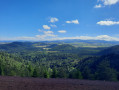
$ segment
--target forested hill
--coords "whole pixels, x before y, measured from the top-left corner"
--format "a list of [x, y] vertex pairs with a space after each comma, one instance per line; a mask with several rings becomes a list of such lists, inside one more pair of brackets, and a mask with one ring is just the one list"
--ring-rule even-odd
[[78, 63], [80, 64], [77, 64], [77, 68], [81, 70], [82, 74], [85, 79], [94, 79], [103, 80], [107, 80], [114, 81], [119, 80], [119, 54], [108, 54], [110, 55], [105, 55], [98, 57], [94, 57], [86, 58], [83, 60]]
[[98, 53], [101, 55], [113, 54], [116, 53], [114, 54], [119, 54], [119, 45], [115, 45], [117, 46], [108, 47], [108, 48], [101, 51]]
[[16, 57], [10, 54], [2, 52], [0, 52], [0, 75], [4, 75], [2, 76], [6, 75], [15, 76], [22, 76], [22, 73], [25, 68], [24, 67], [25, 65], [23, 59], [22, 59], [18, 57]]
[[79, 47], [74, 45], [68, 44], [55, 43], [35, 42], [11, 42], [13, 43], [1, 44], [0, 45], [0, 75], [7, 76], [7, 75], [14, 76], [34, 77], [45, 78], [72, 78], [85, 79], [102, 80], [119, 81], [119, 52], [118, 54], [119, 47], [118, 45], [110, 47], [97, 47], [99, 48], [93, 47]]
[[58, 45], [50, 49], [52, 51], [60, 51], [69, 52], [74, 51], [78, 48], [76, 48], [73, 46], [68, 44], [64, 44], [62, 45]]
[[42, 50], [42, 48], [38, 48], [33, 46], [34, 43], [30, 42], [11, 42], [13, 43], [1, 44], [0, 45], [0, 49], [1, 51], [14, 52], [21, 52], [27, 50], [28, 51], [41, 50]]

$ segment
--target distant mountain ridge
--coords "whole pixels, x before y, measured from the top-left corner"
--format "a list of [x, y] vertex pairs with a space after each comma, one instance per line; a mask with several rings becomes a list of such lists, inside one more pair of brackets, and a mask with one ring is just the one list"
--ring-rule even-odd
[[119, 43], [119, 41], [112, 41], [98, 40], [87, 40], [73, 39], [64, 39], [66, 40], [62, 40], [48, 41], [26, 41], [22, 40], [16, 41], [0, 41], [0, 43], [5, 43], [18, 42], [35, 42], [48, 43], [82, 43], [95, 44], [93, 45], [100, 44], [105, 44], [103, 43], [113, 45], [118, 45]]

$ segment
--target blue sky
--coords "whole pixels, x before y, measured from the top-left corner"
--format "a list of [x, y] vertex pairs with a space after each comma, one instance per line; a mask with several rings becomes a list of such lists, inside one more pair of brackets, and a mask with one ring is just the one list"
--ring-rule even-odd
[[114, 41], [119, 41], [119, 0], [0, 0], [0, 40], [33, 40], [37, 41], [50, 40], [54, 40], [73, 39], [94, 40], [104, 40], [111, 41], [116, 40]]

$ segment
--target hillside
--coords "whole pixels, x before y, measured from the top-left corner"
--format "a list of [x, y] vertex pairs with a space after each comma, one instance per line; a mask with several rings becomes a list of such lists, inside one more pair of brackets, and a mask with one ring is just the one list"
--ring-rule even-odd
[[105, 49], [98, 53], [101, 55], [114, 54], [112, 53], [119, 54], [119, 45], [117, 45], [115, 46], [109, 47]]
[[[80, 47], [76, 47], [69, 44], [60, 44], [37, 42], [11, 42], [13, 43], [1, 44], [0, 47], [0, 63], [1, 61], [0, 68], [0, 75], [4, 76], [15, 76], [30, 77], [49, 78], [59, 78], [86, 79], [101, 80], [114, 81], [118, 81], [119, 79], [119, 67], [118, 63], [119, 63], [118, 57], [119, 59], [119, 54], [117, 53], [119, 48], [118, 45], [112, 47], [98, 48]], [[107, 54], [100, 52], [104, 52], [105, 51], [112, 52]]]
[[106, 80], [117, 81], [119, 78], [119, 63], [118, 65], [119, 61], [119, 54], [107, 54], [109, 55], [105, 55], [98, 57], [90, 57], [83, 59], [85, 60], [80, 61], [78, 65], [77, 64], [77, 68], [79, 68], [81, 70], [82, 74], [83, 75], [85, 79], [91, 79]]
[[62, 51], [66, 52], [70, 52], [74, 50], [75, 50], [77, 49], [73, 46], [68, 44], [61, 44], [63, 45], [59, 45], [54, 47], [49, 50], [54, 51], [61, 51], [64, 52]]
[[42, 48], [38, 48], [33, 46], [34, 43], [30, 42], [10, 42], [12, 43], [0, 44], [0, 49], [1, 51], [14, 52], [18, 52], [29, 51], [38, 50], [42, 50]]

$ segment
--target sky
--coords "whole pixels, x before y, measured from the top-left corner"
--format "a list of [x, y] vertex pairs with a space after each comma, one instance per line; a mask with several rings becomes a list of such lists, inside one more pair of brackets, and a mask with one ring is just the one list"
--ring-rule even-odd
[[57, 40], [71, 39], [92, 40], [98, 40], [115, 41], [119, 41], [119, 0], [0, 0], [0, 41], [7, 40], [15, 40], [13, 41], [21, 40], [36, 41]]

